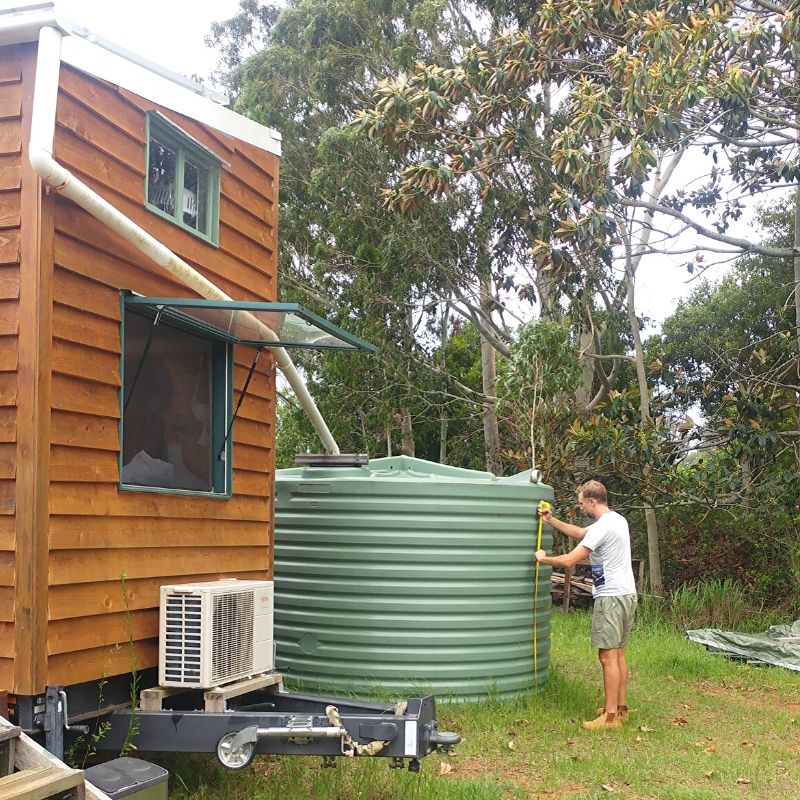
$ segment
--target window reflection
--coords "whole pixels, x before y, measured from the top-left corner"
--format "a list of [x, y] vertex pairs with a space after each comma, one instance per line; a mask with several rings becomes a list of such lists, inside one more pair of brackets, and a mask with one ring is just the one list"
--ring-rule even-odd
[[150, 140], [148, 195], [148, 202], [170, 215], [175, 215], [175, 194], [177, 155], [175, 151], [155, 138]]

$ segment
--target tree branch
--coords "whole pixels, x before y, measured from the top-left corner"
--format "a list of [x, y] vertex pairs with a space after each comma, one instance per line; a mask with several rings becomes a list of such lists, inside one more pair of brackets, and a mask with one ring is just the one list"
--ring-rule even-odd
[[676, 209], [656, 203], [630, 198], [619, 197], [617, 201], [621, 206], [647, 209], [654, 213], [661, 213], [681, 221], [701, 235], [707, 238], [737, 247], [744, 252], [753, 253], [779, 258], [788, 258], [796, 255], [793, 248], [774, 248], [755, 243], [748, 240], [719, 233], [707, 227], [700, 224]]

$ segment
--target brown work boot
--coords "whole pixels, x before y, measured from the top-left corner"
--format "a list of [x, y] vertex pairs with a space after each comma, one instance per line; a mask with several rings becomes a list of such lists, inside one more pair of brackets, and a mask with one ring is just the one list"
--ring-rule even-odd
[[[619, 707], [617, 716], [620, 720], [622, 724], [627, 724], [629, 715], [629, 710], [627, 705], [621, 705]], [[595, 712], [599, 715], [605, 714], [605, 707], [599, 707]]]
[[603, 711], [596, 719], [589, 721], [584, 721], [581, 726], [586, 729], [594, 730], [610, 728], [622, 728], [622, 723], [619, 714], [608, 714]]

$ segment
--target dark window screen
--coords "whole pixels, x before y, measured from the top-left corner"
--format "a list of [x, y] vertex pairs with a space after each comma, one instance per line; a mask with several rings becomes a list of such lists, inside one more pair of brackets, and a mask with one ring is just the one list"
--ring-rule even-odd
[[[162, 323], [154, 328], [152, 319], [127, 311], [125, 317], [124, 397], [122, 484], [199, 491], [212, 491], [212, 341]], [[142, 356], [152, 331], [154, 336], [143, 362]]]

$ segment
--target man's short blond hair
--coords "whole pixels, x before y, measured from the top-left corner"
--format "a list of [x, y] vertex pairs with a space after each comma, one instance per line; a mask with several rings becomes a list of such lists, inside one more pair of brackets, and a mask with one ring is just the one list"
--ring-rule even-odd
[[608, 493], [604, 484], [596, 480], [590, 480], [580, 485], [577, 489], [577, 494], [582, 495], [586, 499], [592, 498], [602, 503], [607, 504], [608, 498]]

